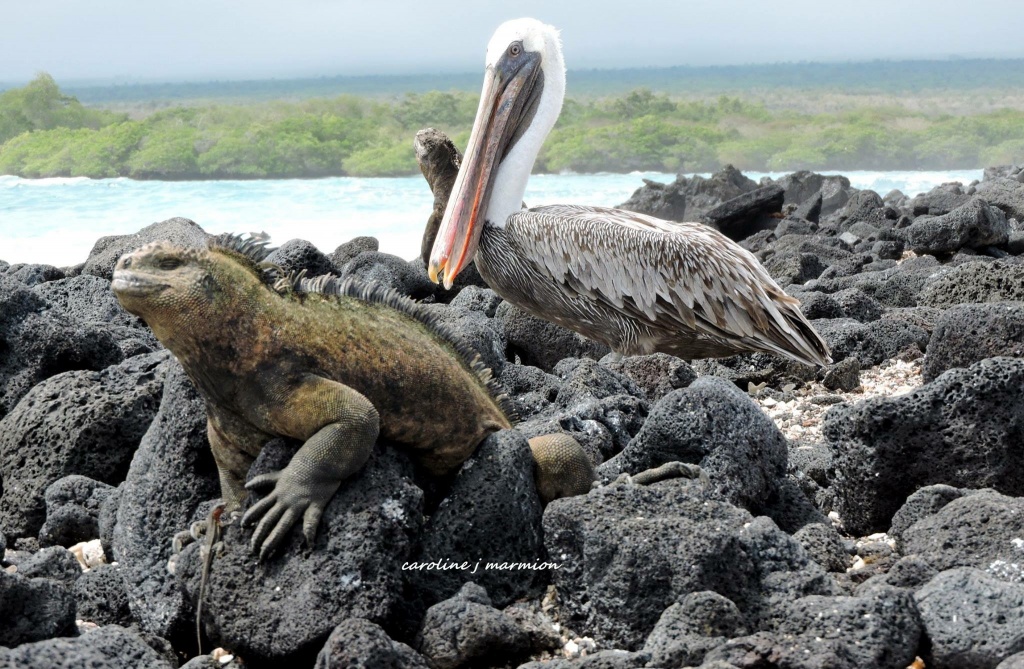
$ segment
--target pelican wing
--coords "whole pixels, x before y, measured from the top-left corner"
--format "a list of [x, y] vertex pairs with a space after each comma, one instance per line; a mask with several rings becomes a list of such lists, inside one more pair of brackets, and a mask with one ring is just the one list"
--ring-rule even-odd
[[697, 223], [675, 223], [624, 210], [568, 205], [535, 207], [510, 216], [505, 229], [516, 241], [522, 260], [533, 263], [536, 270], [550, 277], [564, 292], [603, 302], [634, 318], [643, 319], [669, 329], [683, 327], [709, 339], [723, 341], [740, 340], [755, 348], [815, 365], [829, 363], [828, 348], [799, 311], [797, 300], [787, 295], [750, 253], [708, 226]]

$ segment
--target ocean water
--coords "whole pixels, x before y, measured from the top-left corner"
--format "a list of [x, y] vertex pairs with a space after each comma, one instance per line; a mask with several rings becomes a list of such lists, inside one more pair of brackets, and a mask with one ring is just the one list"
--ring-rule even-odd
[[[306, 180], [214, 181], [172, 182], [115, 179], [59, 178], [32, 180], [0, 175], [0, 258], [11, 263], [46, 263], [62, 267], [84, 262], [98, 237], [132, 233], [153, 222], [177, 216], [193, 219], [209, 233], [266, 231], [276, 245], [297, 237], [311, 242], [327, 253], [354, 236], [369, 235], [379, 238], [381, 250], [409, 259], [418, 255], [423, 228], [432, 208], [432, 197], [422, 177], [388, 178], [331, 178]], [[645, 178], [668, 183], [674, 179], [673, 174], [635, 173], [580, 175], [537, 175], [531, 178], [525, 198], [528, 204], [578, 203], [611, 207], [625, 201]], [[981, 178], [982, 170], [933, 172], [843, 172], [855, 187], [874, 190], [882, 195], [895, 188], [911, 196], [948, 181], [968, 182]], [[755, 181], [764, 176], [780, 177], [782, 173], [747, 173]]]

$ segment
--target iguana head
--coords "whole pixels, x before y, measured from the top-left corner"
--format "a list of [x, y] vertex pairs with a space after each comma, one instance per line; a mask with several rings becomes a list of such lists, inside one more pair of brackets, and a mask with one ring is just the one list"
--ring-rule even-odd
[[166, 241], [150, 243], [120, 258], [113, 273], [112, 288], [123, 308], [145, 320], [160, 340], [168, 346], [168, 339], [179, 339], [188, 333], [214, 328], [224, 329], [226, 323], [241, 317], [254, 292], [267, 290], [256, 262], [266, 256], [265, 241], [224, 236], [211, 241], [208, 249], [183, 248]]

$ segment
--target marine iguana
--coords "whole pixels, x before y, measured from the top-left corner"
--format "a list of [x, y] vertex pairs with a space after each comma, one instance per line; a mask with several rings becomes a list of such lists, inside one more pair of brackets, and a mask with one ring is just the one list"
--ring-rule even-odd
[[[160, 341], [175, 355], [206, 401], [209, 441], [217, 465], [225, 512], [238, 511], [249, 489], [271, 490], [243, 514], [242, 525], [257, 524], [250, 544], [264, 560], [301, 519], [306, 542], [312, 545], [322, 512], [342, 482], [363, 467], [379, 434], [406, 447], [430, 475], [445, 476], [455, 471], [490, 433], [513, 426], [514, 412], [477, 355], [461, 344], [421, 305], [386, 289], [331, 277], [287, 276], [264, 260], [270, 254], [265, 237], [223, 235], [211, 240], [206, 249], [183, 249], [167, 242], [153, 242], [119, 259], [111, 285], [122, 306], [145, 321]], [[596, 474], [580, 444], [564, 433], [531, 438], [538, 492], [544, 501], [589, 491]], [[250, 466], [266, 442], [277, 435], [304, 441], [285, 469], [244, 482]]]

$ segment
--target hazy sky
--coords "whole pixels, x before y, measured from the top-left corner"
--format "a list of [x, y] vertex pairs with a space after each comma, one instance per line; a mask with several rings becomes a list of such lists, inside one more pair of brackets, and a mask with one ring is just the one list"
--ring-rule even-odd
[[293, 77], [478, 70], [482, 66], [484, 46], [500, 21], [530, 15], [560, 27], [569, 69], [649, 66], [961, 57], [1024, 57], [1024, 0], [772, 0], [700, 0], [655, 2], [650, 0], [517, 0], [489, 1], [420, 0], [173, 0], [167, 3], [142, 0], [5, 0], [0, 14], [0, 82], [20, 82], [46, 70], [60, 82], [89, 79], [147, 81]]

